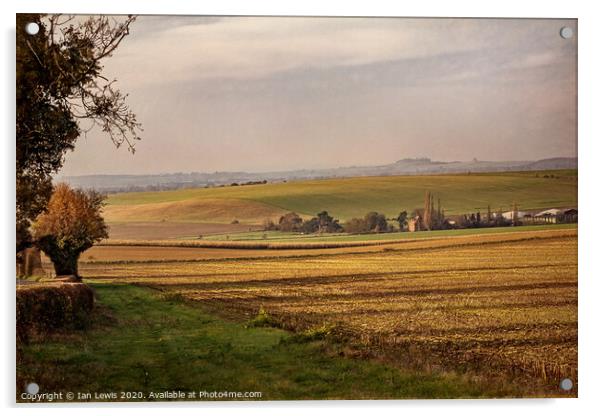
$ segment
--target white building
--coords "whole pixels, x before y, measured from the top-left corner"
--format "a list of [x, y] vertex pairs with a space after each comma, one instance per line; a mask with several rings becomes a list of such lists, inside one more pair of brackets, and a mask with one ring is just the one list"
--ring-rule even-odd
[[564, 211], [559, 209], [552, 208], [552, 209], [545, 210], [535, 214], [535, 217], [558, 216], [557, 215], [563, 214]]
[[[508, 211], [503, 213], [502, 214], [503, 218], [507, 219], [508, 220], [514, 220], [514, 211]], [[519, 220], [530, 214], [526, 212], [522, 211], [516, 211], [517, 217], [516, 219]]]

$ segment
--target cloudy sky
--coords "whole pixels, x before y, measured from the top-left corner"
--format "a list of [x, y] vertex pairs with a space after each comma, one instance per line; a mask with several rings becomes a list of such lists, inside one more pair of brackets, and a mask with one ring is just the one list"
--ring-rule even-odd
[[[117, 149], [97, 130], [80, 139], [74, 152], [69, 154], [61, 174], [201, 172], [242, 170], [259, 171], [383, 164], [407, 157], [428, 157], [438, 160], [525, 160], [576, 155], [576, 89], [577, 29], [575, 20], [427, 19], [382, 18], [168, 17], [142, 16], [132, 25], [131, 32], [114, 55], [105, 62], [105, 74], [118, 79], [118, 87], [130, 94], [129, 103], [145, 128], [134, 156], [124, 148]], [[558, 32], [567, 25], [575, 31], [572, 39], [563, 39]]]

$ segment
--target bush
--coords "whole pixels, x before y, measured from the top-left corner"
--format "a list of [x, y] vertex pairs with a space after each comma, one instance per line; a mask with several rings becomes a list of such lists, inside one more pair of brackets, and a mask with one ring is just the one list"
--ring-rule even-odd
[[276, 319], [275, 319], [262, 307], [260, 307], [257, 316], [252, 319], [248, 322], [246, 326], [247, 328], [264, 327], [278, 327], [280, 326]]
[[385, 215], [375, 212], [370, 212], [365, 215], [364, 219], [367, 225], [368, 230], [371, 232], [387, 232], [389, 227]]
[[263, 230], [266, 231], [273, 231], [278, 230], [278, 226], [270, 219], [268, 218], [269, 219], [265, 219], [263, 225]]
[[280, 218], [278, 227], [280, 231], [289, 232], [297, 232], [301, 230], [303, 221], [301, 217], [297, 214], [293, 212], [289, 212]]
[[342, 232], [342, 226], [340, 225], [338, 220], [329, 215], [327, 211], [323, 211], [319, 213], [314, 217], [309, 220], [304, 221], [301, 227], [301, 231], [308, 234], [319, 232], [331, 233]]
[[364, 219], [360, 218], [353, 218], [346, 222], [344, 226], [344, 230], [348, 233], [356, 234], [365, 233], [369, 232], [368, 224]]
[[304, 221], [301, 227], [301, 231], [306, 234], [310, 234], [315, 233], [319, 231], [320, 226], [318, 218], [314, 217], [314, 218]]
[[33, 284], [18, 287], [16, 293], [16, 320], [17, 342], [27, 343], [31, 336], [37, 334], [44, 335], [59, 329], [82, 329], [86, 324], [90, 313], [94, 305], [94, 293], [90, 287], [82, 283], [53, 283], [49, 284]]
[[384, 214], [380, 214], [376, 212], [369, 212], [362, 218], [352, 218], [345, 224], [344, 229], [346, 232], [355, 234], [372, 232], [379, 233], [392, 231], [391, 227], [388, 225], [386, 217]]

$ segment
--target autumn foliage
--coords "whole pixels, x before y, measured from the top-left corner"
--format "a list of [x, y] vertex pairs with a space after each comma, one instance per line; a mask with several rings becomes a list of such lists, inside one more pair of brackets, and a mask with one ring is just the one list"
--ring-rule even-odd
[[91, 247], [96, 242], [108, 237], [107, 227], [101, 215], [101, 211], [104, 204], [104, 196], [94, 191], [73, 190], [67, 184], [57, 184], [48, 204], [47, 211], [38, 216], [33, 226], [33, 233], [36, 243], [53, 262], [57, 276], [66, 275], [73, 275], [78, 276], [77, 262], [81, 253]]

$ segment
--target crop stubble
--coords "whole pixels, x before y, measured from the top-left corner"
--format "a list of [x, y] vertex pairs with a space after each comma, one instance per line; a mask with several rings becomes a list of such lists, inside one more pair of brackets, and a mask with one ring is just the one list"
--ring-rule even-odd
[[375, 246], [301, 250], [274, 250], [273, 255], [262, 258], [253, 250], [232, 250], [231, 256], [220, 254], [223, 258], [211, 258], [211, 249], [199, 248], [198, 261], [190, 261], [190, 253], [178, 261], [163, 260], [157, 262], [82, 264], [82, 272], [89, 278], [139, 283], [177, 294], [227, 314], [250, 318], [262, 307], [285, 327], [299, 331], [324, 325], [334, 334], [376, 352], [381, 352], [397, 358], [400, 362], [432, 367], [475, 369], [485, 375], [501, 373], [527, 376], [553, 386], [564, 377], [577, 378], [577, 234], [575, 230], [526, 232], [487, 236], [470, 236], [406, 242]]

